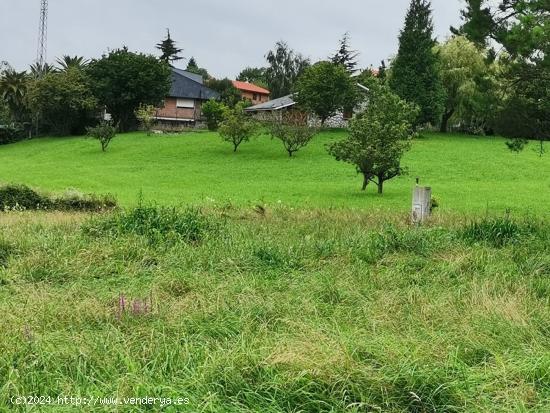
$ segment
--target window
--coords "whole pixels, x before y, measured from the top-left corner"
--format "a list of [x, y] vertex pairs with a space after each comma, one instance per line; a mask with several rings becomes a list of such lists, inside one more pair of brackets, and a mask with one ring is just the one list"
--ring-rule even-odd
[[253, 96], [253, 100], [255, 100], [253, 101], [258, 100], [258, 94], [254, 93]]
[[195, 107], [195, 103], [193, 99], [177, 99], [177, 103], [176, 104], [177, 108], [193, 108]]

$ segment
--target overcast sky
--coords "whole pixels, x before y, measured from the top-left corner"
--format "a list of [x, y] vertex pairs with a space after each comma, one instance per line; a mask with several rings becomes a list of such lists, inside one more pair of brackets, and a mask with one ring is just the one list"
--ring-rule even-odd
[[[48, 58], [50, 62], [62, 54], [98, 57], [107, 50], [127, 45], [131, 50], [156, 53], [154, 45], [165, 36], [166, 28], [170, 28], [172, 36], [184, 50], [184, 57], [194, 56], [199, 64], [218, 77], [235, 77], [244, 66], [263, 66], [265, 53], [279, 40], [285, 40], [293, 48], [315, 61], [326, 57], [337, 48], [338, 40], [346, 30], [350, 33], [353, 47], [360, 52], [361, 67], [378, 66], [381, 60], [396, 54], [398, 33], [402, 26], [409, 0], [145, 0], [49, 0], [48, 33]], [[5, 60], [20, 70], [36, 59], [40, 0], [0, 0], [0, 60]], [[449, 33], [449, 26], [458, 24], [462, 0], [432, 0], [436, 35], [443, 40]]]

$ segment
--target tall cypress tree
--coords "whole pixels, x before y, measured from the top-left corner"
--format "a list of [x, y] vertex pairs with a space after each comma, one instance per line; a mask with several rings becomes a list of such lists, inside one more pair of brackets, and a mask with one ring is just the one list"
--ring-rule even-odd
[[397, 56], [392, 63], [392, 75], [389, 80], [390, 87], [402, 98], [410, 102], [416, 103], [421, 110], [417, 120], [417, 125], [430, 123], [435, 125], [440, 121], [443, 108], [445, 93], [438, 75], [437, 64], [437, 57], [433, 50], [436, 43], [433, 37], [433, 25], [430, 0], [412, 0], [407, 14], [404, 27], [399, 36], [399, 50]]

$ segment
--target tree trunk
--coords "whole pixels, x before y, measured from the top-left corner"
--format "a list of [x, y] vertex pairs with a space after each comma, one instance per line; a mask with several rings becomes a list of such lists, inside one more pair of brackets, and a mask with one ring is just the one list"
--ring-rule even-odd
[[378, 194], [382, 194], [383, 192], [383, 188], [384, 180], [383, 180], [379, 178], [378, 179], [378, 184], [377, 182], [378, 190]]
[[448, 129], [448, 123], [450, 119], [453, 115], [454, 113], [454, 109], [450, 109], [452, 110], [447, 111], [446, 110], [442, 116], [442, 119], [440, 128], [440, 132], [443, 133], [447, 133]]
[[362, 187], [362, 191], [365, 191], [367, 188], [369, 181], [369, 180], [367, 175], [364, 175], [364, 179]]

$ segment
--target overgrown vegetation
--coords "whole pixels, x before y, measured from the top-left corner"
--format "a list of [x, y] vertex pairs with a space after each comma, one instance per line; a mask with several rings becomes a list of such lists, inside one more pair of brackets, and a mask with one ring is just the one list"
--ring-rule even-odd
[[50, 210], [69, 211], [83, 211], [98, 212], [113, 209], [117, 206], [116, 200], [110, 195], [104, 195], [100, 196], [93, 194], [84, 194], [75, 190], [68, 190], [61, 194], [55, 194], [53, 195], [41, 193], [24, 185], [4, 185], [0, 187], [0, 211]]
[[[105, 223], [107, 233], [88, 234], [73, 217], [10, 214], [0, 216], [0, 254], [4, 254], [0, 271], [0, 312], [0, 330], [12, 333], [0, 335], [0, 380], [11, 384], [0, 388], [0, 409], [13, 410], [9, 400], [14, 391], [33, 395], [38, 383], [53, 397], [66, 394], [116, 394], [120, 397], [148, 394], [174, 397], [189, 396], [189, 411], [336, 412], [382, 411], [387, 412], [544, 411], [550, 402], [547, 353], [550, 341], [547, 331], [550, 264], [550, 223], [525, 219], [534, 230], [496, 248], [485, 241], [480, 243], [461, 237], [471, 224], [461, 218], [445, 217], [425, 227], [408, 227], [403, 216], [348, 211], [268, 209], [261, 215], [249, 209], [215, 209], [199, 214], [181, 209], [170, 211], [150, 207], [83, 222], [85, 228]], [[207, 226], [198, 242], [165, 242], [181, 220], [186, 228], [194, 228], [196, 219], [224, 223], [223, 229], [212, 232]], [[526, 228], [523, 219], [508, 217], [519, 228]], [[157, 234], [162, 242], [151, 243], [147, 234]]]

